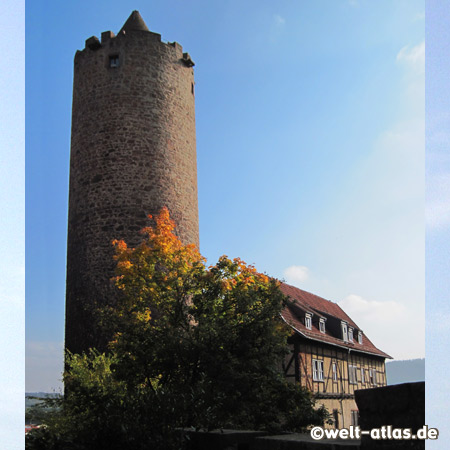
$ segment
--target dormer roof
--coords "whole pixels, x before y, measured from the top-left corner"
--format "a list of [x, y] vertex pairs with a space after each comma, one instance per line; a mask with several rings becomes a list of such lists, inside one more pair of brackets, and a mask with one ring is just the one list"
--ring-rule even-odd
[[292, 327], [296, 333], [310, 339], [350, 349], [351, 350], [391, 359], [392, 357], [379, 349], [363, 334], [363, 343], [361, 344], [356, 340], [353, 342], [345, 342], [339, 337], [333, 334], [332, 330], [327, 326], [325, 334], [317, 328], [307, 329], [302, 321], [303, 315], [302, 311], [312, 311], [320, 317], [326, 317], [333, 318], [340, 322], [344, 321], [355, 330], [361, 331], [354, 321], [335, 303], [308, 292], [282, 282], [280, 289], [289, 299], [288, 304], [282, 312], [282, 317], [286, 323]]

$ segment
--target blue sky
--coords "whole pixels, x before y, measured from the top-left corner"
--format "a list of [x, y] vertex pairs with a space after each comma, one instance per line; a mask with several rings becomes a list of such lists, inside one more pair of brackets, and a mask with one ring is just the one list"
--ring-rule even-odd
[[422, 1], [357, 1], [339, 0], [332, 2], [249, 1], [237, 2], [175, 1], [170, 9], [165, 2], [76, 2], [36, 1], [27, 4], [26, 112], [27, 116], [27, 264], [26, 268], [27, 310], [27, 390], [59, 388], [58, 377], [62, 369], [69, 150], [73, 55], [77, 49], [83, 49], [85, 39], [107, 30], [118, 31], [133, 9], [138, 9], [151, 30], [160, 33], [165, 41], [179, 41], [195, 61], [198, 170], [201, 251], [212, 263], [221, 255], [238, 256], [265, 272], [339, 303], [379, 347], [396, 358], [424, 357], [424, 174], [424, 6]]
[[[195, 69], [201, 234], [201, 251], [213, 262], [222, 252], [255, 263], [259, 269], [342, 304], [379, 347], [399, 358], [423, 356], [424, 243], [423, 196], [423, 75], [424, 3], [417, 1], [390, 1], [339, 0], [308, 2], [231, 1], [227, 2], [174, 1], [170, 9], [165, 2], [76, 2], [34, 1], [27, 4], [27, 344], [27, 390], [57, 389], [62, 363], [66, 224], [73, 54], [89, 36], [108, 30], [118, 31], [132, 9], [139, 9], [151, 30], [161, 33], [164, 40], [180, 42], [197, 64]], [[0, 417], [1, 447], [15, 449], [23, 446], [24, 242], [24, 2], [5, 0], [0, 21], [3, 32], [0, 80], [0, 224], [3, 254], [0, 264], [0, 324], [2, 331], [2, 358], [0, 362], [0, 383], [7, 385]], [[448, 364], [442, 356], [450, 337], [449, 320], [450, 166], [448, 152], [450, 121], [449, 8], [437, 0], [427, 1], [426, 202], [427, 383], [427, 423], [441, 428], [440, 440], [426, 443], [429, 449], [445, 447], [448, 410]]]

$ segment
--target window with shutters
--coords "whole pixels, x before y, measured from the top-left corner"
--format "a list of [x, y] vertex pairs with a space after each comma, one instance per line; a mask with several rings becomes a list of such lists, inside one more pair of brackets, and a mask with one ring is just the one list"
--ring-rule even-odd
[[316, 381], [322, 381], [324, 380], [324, 376], [323, 361], [314, 359], [312, 360], [313, 366], [313, 380]]
[[333, 381], [337, 381], [338, 377], [337, 376], [337, 364], [338, 363], [334, 362], [332, 364], [332, 377]]
[[349, 365], [349, 383], [352, 384], [357, 384], [357, 367], [353, 365]]
[[341, 322], [342, 340], [343, 338], [344, 342], [348, 342], [348, 332], [347, 323], [343, 322]]

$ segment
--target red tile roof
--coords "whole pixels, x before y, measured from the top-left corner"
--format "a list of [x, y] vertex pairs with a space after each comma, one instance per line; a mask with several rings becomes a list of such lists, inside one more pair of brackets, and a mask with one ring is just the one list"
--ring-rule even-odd
[[291, 300], [282, 312], [283, 319], [299, 334], [311, 339], [351, 349], [357, 351], [392, 359], [392, 357], [375, 347], [363, 332], [362, 344], [359, 344], [357, 333], [354, 334], [354, 342], [346, 342], [330, 333], [328, 328], [324, 334], [318, 328], [313, 325], [311, 330], [306, 328], [302, 320], [305, 311], [314, 313], [321, 317], [331, 316], [347, 322], [349, 326], [354, 328], [355, 332], [361, 330], [353, 321], [337, 304], [322, 298], [318, 296], [282, 282], [280, 288], [284, 295], [286, 295]]

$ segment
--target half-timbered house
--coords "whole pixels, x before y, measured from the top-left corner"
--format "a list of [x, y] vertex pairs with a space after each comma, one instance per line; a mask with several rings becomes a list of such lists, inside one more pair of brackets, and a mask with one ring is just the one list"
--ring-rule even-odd
[[336, 429], [358, 424], [358, 412], [354, 395], [355, 390], [386, 385], [385, 359], [391, 357], [376, 347], [352, 320], [337, 304], [287, 284], [283, 283], [280, 289], [289, 299], [288, 304], [282, 312], [282, 318], [292, 328], [293, 333], [289, 341], [291, 352], [286, 358], [283, 367], [287, 378], [300, 384], [313, 392], [318, 404], [323, 404], [331, 414]]

